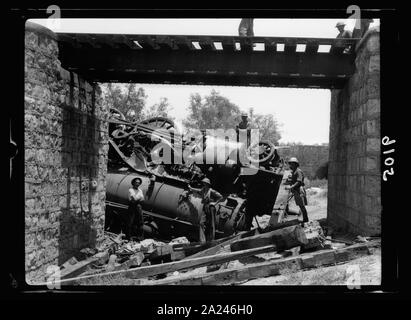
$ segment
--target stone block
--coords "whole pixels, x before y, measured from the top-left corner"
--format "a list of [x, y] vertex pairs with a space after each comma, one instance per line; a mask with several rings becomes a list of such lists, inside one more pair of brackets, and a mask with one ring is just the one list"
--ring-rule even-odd
[[28, 31], [26, 31], [25, 34], [25, 47], [28, 48], [33, 49], [37, 49], [38, 47], [38, 36], [36, 33]]
[[362, 210], [367, 213], [371, 212], [372, 210], [372, 197], [367, 195], [362, 195]]
[[370, 215], [366, 215], [365, 218], [365, 223], [367, 228], [375, 229], [376, 228], [380, 229], [381, 227], [381, 218], [380, 216]]
[[365, 192], [367, 195], [374, 196], [380, 196], [381, 194], [381, 179], [379, 175], [378, 176], [374, 176], [368, 175], [370, 176], [365, 176]]
[[381, 144], [380, 139], [376, 138], [367, 138], [366, 143], [366, 152], [369, 153], [378, 153], [380, 152]]
[[375, 35], [371, 35], [366, 41], [367, 41], [366, 44], [367, 51], [372, 54], [376, 54], [377, 52], [379, 55], [380, 45], [380, 39], [378, 34], [373, 34]]
[[379, 127], [379, 120], [368, 120], [365, 122], [366, 126], [366, 134], [369, 136], [379, 136], [380, 132]]
[[374, 172], [379, 170], [379, 162], [377, 157], [371, 157], [369, 156], [365, 158], [365, 170], [368, 171]]
[[368, 70], [370, 73], [373, 72], [380, 72], [380, 55], [374, 55], [370, 57], [369, 61]]
[[369, 99], [367, 102], [367, 116], [372, 117], [381, 115], [380, 114], [380, 100], [378, 99]]
[[379, 74], [372, 74], [367, 78], [366, 85], [366, 98], [380, 99], [380, 79]]

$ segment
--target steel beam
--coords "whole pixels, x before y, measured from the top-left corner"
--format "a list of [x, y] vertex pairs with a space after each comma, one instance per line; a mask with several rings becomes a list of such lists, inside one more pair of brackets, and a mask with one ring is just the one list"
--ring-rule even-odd
[[[91, 81], [119, 81], [132, 82], [205, 84], [316, 87], [340, 87], [355, 71], [354, 54], [342, 54], [341, 49], [352, 43], [347, 40], [299, 38], [277, 38], [192, 36], [108, 35], [77, 36], [76, 34], [60, 34], [60, 59], [64, 68], [75, 71]], [[329, 53], [317, 52], [318, 44], [331, 44], [333, 50]], [[254, 51], [251, 44], [260, 42], [266, 45], [265, 51]], [[296, 44], [306, 44], [306, 52], [295, 52]], [[275, 51], [275, 43], [285, 43], [285, 51]], [[224, 50], [215, 50], [212, 42], [221, 42]], [[195, 49], [191, 41], [198, 41], [204, 49]], [[235, 42], [241, 42], [241, 50], [234, 50]], [[138, 48], [133, 41], [138, 41], [142, 48]], [[100, 49], [99, 44], [105, 44]], [[106, 46], [112, 42], [112, 46]]]

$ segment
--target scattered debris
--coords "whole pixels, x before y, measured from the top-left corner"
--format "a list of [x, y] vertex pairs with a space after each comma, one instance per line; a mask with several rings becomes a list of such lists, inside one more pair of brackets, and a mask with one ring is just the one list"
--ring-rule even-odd
[[262, 230], [254, 229], [237, 233], [228, 237], [203, 243], [190, 242], [184, 237], [177, 238], [167, 243], [151, 239], [146, 239], [139, 242], [123, 239], [123, 235], [106, 234], [106, 239], [97, 250], [86, 248], [81, 251], [83, 261], [74, 257], [65, 262], [61, 267], [63, 285], [89, 283], [104, 283], [118, 277], [131, 283], [152, 284], [232, 284], [246, 281], [259, 277], [265, 277], [325, 265], [343, 263], [361, 254], [370, 254], [370, 248], [379, 243], [378, 238], [357, 237], [356, 242], [337, 239], [325, 235], [319, 222], [315, 221], [298, 225], [293, 221], [268, 227]]
[[357, 241], [360, 242], [364, 243], [369, 241], [364, 237], [359, 235], [357, 237]]
[[190, 243], [186, 237], [179, 237], [174, 239], [168, 243], [169, 245], [180, 244], [188, 244]]

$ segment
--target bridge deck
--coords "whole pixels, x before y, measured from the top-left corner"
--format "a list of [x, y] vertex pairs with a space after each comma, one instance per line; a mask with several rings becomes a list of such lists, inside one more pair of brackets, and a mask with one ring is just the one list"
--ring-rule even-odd
[[328, 88], [341, 88], [354, 71], [355, 53], [353, 49], [357, 39], [258, 37], [167, 35], [83, 34], [59, 33], [58, 37], [62, 66], [78, 73], [89, 80], [103, 82], [121, 82], [208, 85]]

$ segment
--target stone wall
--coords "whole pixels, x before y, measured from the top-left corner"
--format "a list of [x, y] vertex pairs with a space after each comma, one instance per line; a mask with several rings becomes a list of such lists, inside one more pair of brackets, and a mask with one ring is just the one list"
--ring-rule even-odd
[[[322, 176], [323, 171], [326, 170], [329, 154], [329, 147], [325, 145], [315, 146], [317, 145], [295, 145], [288, 148], [279, 149], [279, 154], [284, 160], [288, 160], [291, 157], [297, 157], [300, 163], [300, 167], [303, 171], [306, 177], [310, 179], [319, 178], [327, 178]], [[321, 169], [325, 168], [324, 170]]]
[[58, 46], [55, 34], [43, 27], [28, 22], [26, 26], [25, 43], [25, 213], [26, 278], [28, 282], [38, 279], [44, 279], [48, 265], [60, 265], [84, 247], [97, 247], [104, 231], [105, 195], [105, 179], [107, 167], [108, 137], [108, 112], [101, 102], [101, 93], [98, 85], [86, 81], [75, 74], [62, 68], [58, 56]]
[[332, 90], [331, 103], [329, 171], [328, 172], [328, 222], [339, 229], [365, 235], [379, 235], [381, 230], [381, 182], [380, 159], [380, 46], [379, 29], [369, 30], [357, 46], [356, 71], [343, 90]]

